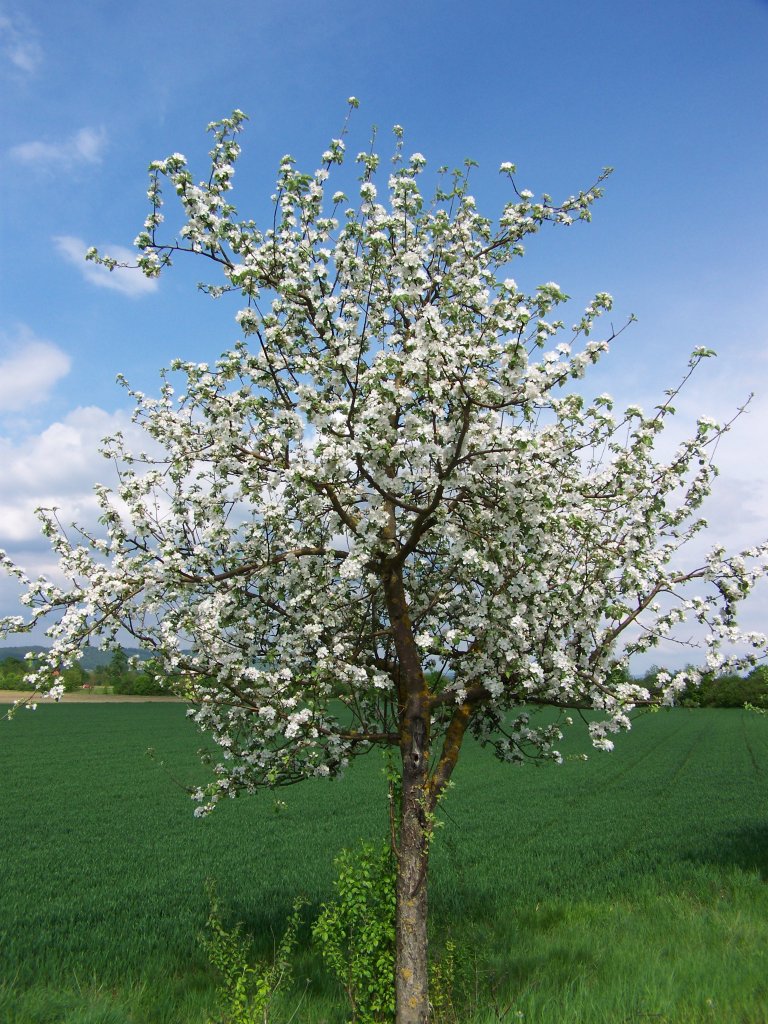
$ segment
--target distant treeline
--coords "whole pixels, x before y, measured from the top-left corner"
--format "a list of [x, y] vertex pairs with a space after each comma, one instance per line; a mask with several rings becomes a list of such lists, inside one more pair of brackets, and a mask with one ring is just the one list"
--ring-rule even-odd
[[[120, 694], [148, 696], [162, 695], [168, 692], [157, 683], [149, 666], [132, 668], [129, 661], [130, 655], [140, 653], [118, 649], [111, 652], [88, 650], [80, 663], [61, 672], [61, 678], [66, 692], [93, 689]], [[29, 669], [29, 662], [23, 659], [27, 648], [0, 648], [0, 690], [15, 690], [24, 689], [23, 676]], [[45, 648], [28, 648], [33, 653], [41, 653]]]
[[[690, 686], [678, 697], [677, 704], [686, 707], [705, 707], [724, 708], [743, 707], [746, 703], [760, 707], [768, 707], [768, 665], [761, 665], [752, 670], [748, 675], [730, 674], [718, 674], [705, 675], [701, 683], [694, 686]], [[658, 676], [663, 670], [658, 667], [653, 667], [642, 678], [631, 680], [642, 684], [652, 693], [659, 688]]]
[[[113, 656], [113, 651], [88, 646], [84, 649], [79, 664], [88, 672], [109, 664]], [[11, 658], [23, 661], [27, 653], [35, 655], [42, 655], [49, 651], [47, 647], [40, 645], [22, 645], [17, 646], [0, 646], [0, 661]], [[137, 658], [141, 660], [149, 660], [151, 656], [149, 652], [135, 647], [122, 648], [128, 658]]]
[[[168, 692], [157, 683], [149, 665], [132, 667], [130, 661], [134, 657], [148, 661], [148, 653], [134, 649], [107, 651], [87, 649], [82, 660], [77, 666], [64, 670], [61, 675], [66, 691], [71, 692], [86, 688], [98, 688], [120, 694], [161, 695]], [[741, 707], [747, 703], [760, 707], [768, 707], [768, 664], [754, 668], [748, 675], [729, 674], [705, 677], [700, 686], [691, 686], [679, 698], [678, 703], [686, 707]], [[42, 653], [46, 648], [0, 647], [0, 690], [23, 689], [22, 678], [29, 665], [24, 660], [25, 652]], [[628, 681], [639, 682], [653, 692], [658, 689], [658, 676], [662, 669], [654, 666], [641, 678], [627, 676]]]

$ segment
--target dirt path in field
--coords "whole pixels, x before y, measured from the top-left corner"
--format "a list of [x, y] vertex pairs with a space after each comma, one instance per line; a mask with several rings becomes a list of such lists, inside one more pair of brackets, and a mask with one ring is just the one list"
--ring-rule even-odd
[[[181, 698], [170, 696], [109, 695], [105, 694], [65, 693], [62, 698], [62, 703], [127, 703], [150, 702], [167, 703], [171, 702], [184, 703]], [[0, 704], [8, 704], [30, 697], [30, 691], [10, 691], [0, 690]]]

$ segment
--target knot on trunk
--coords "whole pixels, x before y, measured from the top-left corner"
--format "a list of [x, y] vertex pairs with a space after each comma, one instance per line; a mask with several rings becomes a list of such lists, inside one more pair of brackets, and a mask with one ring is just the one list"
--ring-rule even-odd
[[424, 750], [426, 735], [426, 723], [421, 719], [415, 719], [412, 724], [412, 733], [410, 755], [412, 768], [418, 770], [422, 765], [424, 758]]

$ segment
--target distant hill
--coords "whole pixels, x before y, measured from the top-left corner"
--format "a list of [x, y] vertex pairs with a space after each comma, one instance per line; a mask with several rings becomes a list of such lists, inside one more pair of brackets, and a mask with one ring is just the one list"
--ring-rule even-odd
[[[87, 647], [80, 662], [84, 670], [89, 671], [109, 663], [112, 657], [112, 652]], [[27, 652], [43, 653], [48, 649], [44, 646], [31, 644], [20, 646], [0, 646], [0, 661], [12, 658], [23, 660]], [[149, 652], [136, 648], [122, 648], [128, 657], [136, 656], [142, 660], [148, 660], [151, 656]]]

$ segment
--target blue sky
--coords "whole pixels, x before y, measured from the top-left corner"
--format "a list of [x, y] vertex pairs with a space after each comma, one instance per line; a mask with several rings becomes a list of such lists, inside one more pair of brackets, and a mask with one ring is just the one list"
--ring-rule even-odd
[[[737, 547], [768, 537], [768, 474], [764, 452], [768, 426], [768, 206], [764, 200], [768, 178], [768, 1], [670, 0], [666, 3], [617, 3], [613, 0], [463, 3], [431, 0], [369, 4], [351, 0], [202, 3], [197, 0], [59, 3], [48, 0], [0, 1], [0, 171], [4, 185], [0, 216], [0, 545], [36, 572], [52, 565], [31, 513], [37, 503], [56, 503], [66, 520], [91, 516], [90, 484], [107, 473], [95, 450], [99, 437], [126, 424], [130, 405], [114, 379], [119, 371], [144, 391], [156, 387], [158, 369], [176, 356], [212, 360], [238, 336], [231, 306], [214, 303], [193, 290], [200, 268], [183, 265], [153, 288], [140, 278], [97, 276], [79, 257], [87, 246], [129, 247], [145, 216], [146, 164], [177, 150], [205, 175], [206, 124], [238, 107], [250, 114], [235, 193], [242, 214], [264, 215], [279, 157], [289, 151], [310, 171], [344, 119], [348, 95], [361, 99], [352, 130], [362, 149], [374, 122], [385, 136], [395, 122], [406, 129], [406, 148], [424, 153], [433, 167], [477, 159], [473, 190], [481, 210], [495, 215], [507, 196], [497, 168], [504, 159], [517, 163], [519, 185], [558, 197], [590, 184], [604, 165], [616, 168], [591, 224], [538, 236], [514, 274], [526, 286], [553, 279], [582, 304], [599, 289], [615, 295], [615, 324], [634, 312], [639, 319], [592, 378], [592, 389], [650, 406], [681, 374], [692, 347], [709, 344], [721, 357], [705, 365], [680, 404], [682, 420], [702, 413], [724, 418], [753, 390], [758, 396], [718, 452], [723, 474], [709, 511], [714, 534]], [[763, 587], [745, 621], [755, 628], [768, 628], [768, 595]], [[0, 580], [0, 613], [14, 611], [15, 587]]]

